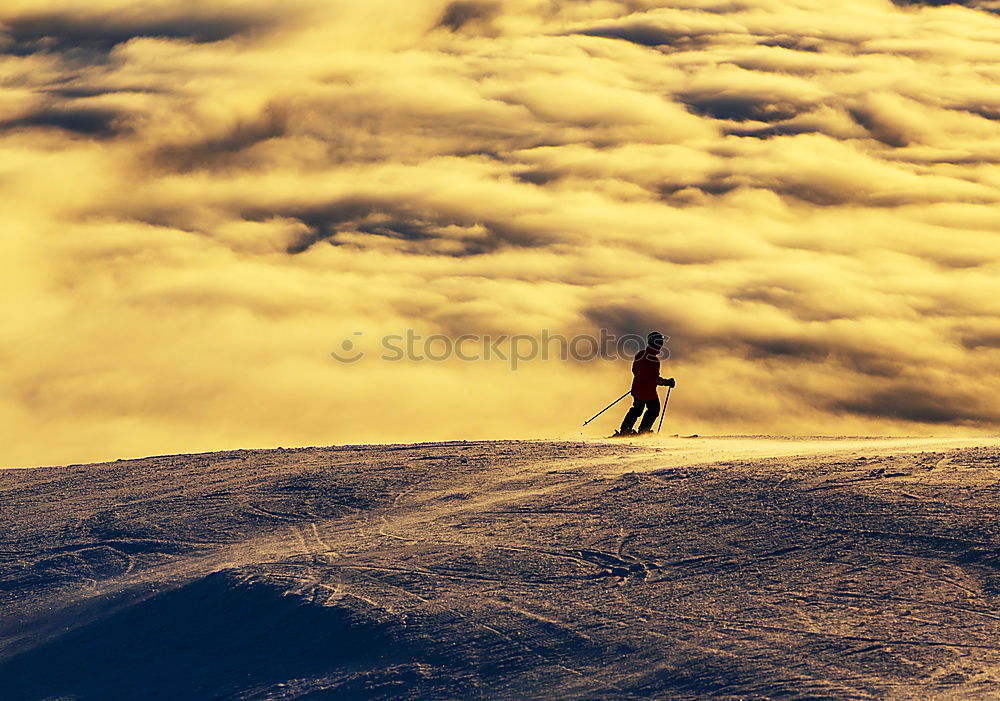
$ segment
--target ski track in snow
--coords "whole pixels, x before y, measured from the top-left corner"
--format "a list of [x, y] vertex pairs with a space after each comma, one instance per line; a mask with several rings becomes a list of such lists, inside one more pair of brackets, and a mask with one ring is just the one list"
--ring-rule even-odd
[[0, 699], [132, 699], [159, 693], [162, 698], [524, 698], [994, 698], [1000, 695], [1000, 441], [992, 439], [793, 439], [728, 437], [580, 442], [489, 442], [319, 448], [166, 456], [93, 465], [0, 471]]

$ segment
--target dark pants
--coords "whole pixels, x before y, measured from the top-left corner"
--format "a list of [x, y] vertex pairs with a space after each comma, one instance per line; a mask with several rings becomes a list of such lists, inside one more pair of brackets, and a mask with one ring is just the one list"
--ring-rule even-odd
[[639, 432], [650, 431], [654, 422], [659, 414], [660, 410], [660, 404], [658, 399], [648, 400], [633, 399], [633, 405], [625, 416], [620, 428], [620, 432], [624, 433], [632, 430], [637, 419], [642, 415], [642, 420], [639, 427]]

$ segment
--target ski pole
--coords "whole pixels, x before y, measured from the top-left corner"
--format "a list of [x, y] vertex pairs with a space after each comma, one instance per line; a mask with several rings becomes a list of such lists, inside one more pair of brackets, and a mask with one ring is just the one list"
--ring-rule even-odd
[[626, 396], [631, 392], [627, 391], [622, 395], [610, 404], [595, 415], [590, 419], [584, 422], [582, 425], [585, 426], [602, 414], [619, 402]]
[[657, 430], [657, 433], [659, 433], [662, 426], [664, 416], [666, 411], [667, 405], [672, 387], [668, 386], [668, 391], [665, 398], [663, 408], [660, 415], [660, 418]]

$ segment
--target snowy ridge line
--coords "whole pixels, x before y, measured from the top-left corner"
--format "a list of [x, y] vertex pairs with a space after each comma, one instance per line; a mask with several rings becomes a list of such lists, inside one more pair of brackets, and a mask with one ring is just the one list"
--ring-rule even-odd
[[[219, 458], [208, 455], [62, 469], [59, 479], [22, 470], [0, 480], [0, 496], [18, 505], [0, 548], [0, 603], [13, 614], [0, 625], [0, 677], [8, 681], [11, 701], [75, 695], [134, 699], [154, 680], [162, 694], [199, 699], [198, 688], [237, 698], [289, 698], [322, 692], [346, 698], [455, 697], [535, 698], [539, 695], [679, 698], [834, 695], [840, 699], [1000, 690], [1000, 625], [996, 587], [1000, 497], [1000, 449], [976, 439], [839, 441], [831, 452], [825, 443], [701, 439], [635, 446], [545, 442], [454, 444], [396, 450], [320, 449]], [[122, 649], [137, 651], [126, 672], [112, 662]], [[197, 663], [197, 659], [230, 659], [226, 668]]]

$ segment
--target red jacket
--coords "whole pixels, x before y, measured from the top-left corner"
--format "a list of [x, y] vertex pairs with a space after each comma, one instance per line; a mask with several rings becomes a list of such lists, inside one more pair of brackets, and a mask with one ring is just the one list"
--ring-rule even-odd
[[634, 376], [631, 388], [631, 394], [636, 400], [647, 401], [658, 399], [657, 392], [657, 386], [666, 385], [667, 381], [659, 376], [660, 362], [658, 355], [660, 350], [648, 347], [636, 354], [632, 366], [632, 372]]

